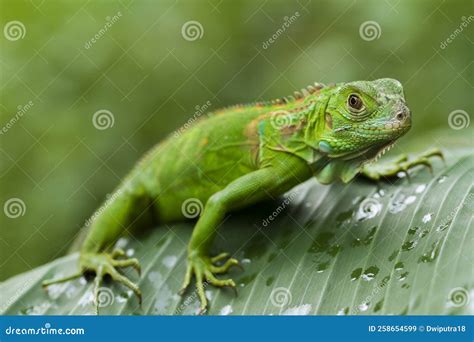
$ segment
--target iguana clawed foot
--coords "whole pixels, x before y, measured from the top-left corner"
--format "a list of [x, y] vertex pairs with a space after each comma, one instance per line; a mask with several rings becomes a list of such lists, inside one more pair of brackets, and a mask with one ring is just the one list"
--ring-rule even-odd
[[142, 295], [138, 286], [123, 275], [118, 272], [116, 268], [133, 267], [140, 275], [141, 271], [139, 262], [136, 258], [118, 259], [125, 256], [125, 252], [121, 249], [117, 249], [110, 253], [89, 253], [81, 254], [80, 259], [80, 267], [81, 271], [70, 276], [58, 279], [47, 280], [42, 283], [43, 287], [68, 281], [79, 277], [89, 272], [95, 272], [94, 302], [96, 306], [96, 311], [98, 314], [99, 302], [99, 297], [100, 287], [103, 279], [106, 275], [110, 276], [112, 280], [116, 281], [131, 289], [138, 298], [139, 304], [142, 302]]
[[444, 161], [443, 153], [438, 149], [431, 149], [412, 159], [409, 159], [407, 155], [404, 154], [391, 161], [365, 165], [361, 172], [361, 175], [367, 178], [378, 181], [381, 177], [390, 178], [397, 176], [400, 172], [404, 173], [408, 176], [408, 171], [413, 168], [420, 165], [427, 167], [432, 174], [432, 163], [430, 159], [432, 157], [439, 157]]
[[197, 293], [201, 302], [199, 314], [203, 314], [207, 311], [208, 303], [205, 293], [205, 287], [209, 284], [218, 287], [230, 287], [235, 289], [236, 285], [232, 279], [217, 279], [214, 274], [221, 274], [227, 272], [230, 267], [239, 265], [239, 262], [233, 258], [229, 258], [224, 264], [220, 265], [215, 264], [229, 257], [229, 253], [222, 253], [214, 257], [207, 257], [197, 254], [190, 253], [188, 257], [188, 263], [184, 281], [180, 293], [182, 295], [190, 284], [192, 276], [194, 275], [196, 279], [196, 283]]

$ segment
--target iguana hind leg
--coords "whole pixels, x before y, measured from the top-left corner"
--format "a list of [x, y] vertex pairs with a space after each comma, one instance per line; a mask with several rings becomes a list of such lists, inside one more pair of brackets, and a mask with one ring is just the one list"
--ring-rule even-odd
[[139, 287], [117, 271], [118, 268], [129, 267], [133, 267], [140, 275], [140, 266], [138, 260], [134, 258], [122, 259], [117, 259], [125, 254], [123, 250], [118, 249], [113, 251], [112, 253], [90, 253], [81, 254], [80, 259], [81, 271], [69, 276], [63, 278], [48, 280], [44, 281], [42, 285], [45, 287], [55, 284], [66, 282], [77, 278], [81, 276], [85, 273], [91, 271], [95, 273], [94, 291], [93, 295], [97, 315], [99, 312], [99, 308], [101, 305], [100, 296], [101, 286], [104, 276], [108, 275], [113, 280], [131, 289], [137, 295], [140, 305], [142, 300], [142, 295]]
[[142, 294], [137, 285], [123, 275], [119, 273], [117, 269], [127, 267], [133, 267], [140, 275], [140, 265], [138, 260], [134, 258], [125, 258], [125, 252], [120, 249], [110, 250], [120, 236], [124, 235], [131, 227], [135, 225], [137, 220], [146, 216], [149, 208], [149, 200], [143, 192], [134, 191], [128, 190], [126, 187], [122, 190], [117, 191], [110, 203], [106, 202], [98, 212], [91, 225], [90, 229], [81, 249], [79, 261], [79, 271], [69, 276], [58, 279], [47, 280], [43, 282], [43, 287], [75, 279], [86, 273], [93, 272], [95, 275], [94, 302], [96, 306], [96, 313], [98, 313], [99, 306], [99, 291], [103, 279], [106, 275], [110, 276], [112, 280], [124, 285], [132, 290], [138, 298], [141, 305]]

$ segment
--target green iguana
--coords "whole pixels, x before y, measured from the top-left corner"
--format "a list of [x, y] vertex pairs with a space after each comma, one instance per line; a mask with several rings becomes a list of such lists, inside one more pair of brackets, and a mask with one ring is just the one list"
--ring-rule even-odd
[[193, 232], [188, 247], [187, 266], [182, 291], [186, 289], [194, 276], [203, 313], [208, 306], [204, 288], [205, 282], [220, 287], [236, 287], [232, 279], [219, 279], [214, 275], [224, 273], [239, 262], [226, 253], [211, 257], [210, 250], [218, 228], [226, 213], [281, 194], [314, 175], [323, 185], [340, 180], [347, 183], [359, 174], [374, 180], [394, 176], [417, 165], [431, 167], [429, 156], [443, 156], [439, 150], [432, 150], [410, 161], [405, 156], [383, 164], [367, 164], [375, 160], [411, 128], [411, 113], [405, 102], [402, 85], [398, 80], [387, 79], [309, 86], [293, 96], [268, 102], [234, 106], [213, 112], [179, 135], [171, 136], [156, 146], [136, 165], [101, 211], [94, 215], [80, 253], [79, 272], [66, 278], [44, 281], [44, 286], [66, 281], [79, 277], [86, 272], [93, 272], [96, 278], [95, 295], [97, 305], [98, 288], [105, 274], [133, 290], [141, 304], [141, 292], [137, 285], [118, 272], [118, 268], [131, 266], [140, 271], [139, 261], [134, 258], [126, 258], [123, 249], [111, 250], [119, 237], [133, 227], [182, 220], [189, 216], [182, 209], [183, 203], [192, 198], [205, 204]]

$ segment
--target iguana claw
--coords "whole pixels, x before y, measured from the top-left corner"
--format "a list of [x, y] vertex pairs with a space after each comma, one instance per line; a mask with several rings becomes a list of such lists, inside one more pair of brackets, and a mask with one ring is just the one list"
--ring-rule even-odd
[[80, 255], [80, 265], [81, 271], [69, 276], [63, 278], [47, 280], [42, 283], [43, 287], [45, 287], [75, 279], [91, 271], [95, 273], [94, 300], [96, 307], [96, 312], [98, 315], [100, 303], [99, 300], [100, 286], [105, 275], [109, 275], [113, 280], [118, 282], [131, 289], [137, 296], [140, 306], [142, 302], [142, 294], [138, 286], [123, 275], [118, 272], [116, 268], [129, 267], [133, 267], [138, 273], [140, 276], [141, 270], [139, 262], [136, 258], [122, 259], [117, 259], [126, 255], [122, 249], [117, 249], [110, 253], [85, 253]]
[[378, 163], [371, 165], [366, 165], [360, 174], [367, 178], [378, 181], [383, 177], [387, 178], [396, 177], [401, 172], [409, 176], [409, 170], [420, 165], [427, 167], [431, 174], [433, 172], [432, 163], [429, 158], [434, 157], [438, 157], [444, 161], [443, 153], [438, 149], [432, 149], [423, 153], [417, 157], [410, 160], [407, 155], [404, 154], [391, 161]]
[[210, 284], [217, 287], [231, 287], [236, 293], [236, 283], [231, 279], [217, 279], [214, 274], [221, 274], [227, 272], [230, 267], [235, 266], [240, 266], [238, 260], [230, 257], [223, 265], [215, 265], [215, 263], [223, 260], [229, 257], [229, 253], [222, 253], [212, 258], [201, 256], [196, 254], [188, 256], [188, 263], [184, 281], [178, 294], [183, 295], [190, 284], [192, 276], [194, 275], [196, 279], [196, 285], [197, 293], [201, 303], [198, 315], [204, 314], [208, 308], [208, 302], [204, 290], [207, 285]]

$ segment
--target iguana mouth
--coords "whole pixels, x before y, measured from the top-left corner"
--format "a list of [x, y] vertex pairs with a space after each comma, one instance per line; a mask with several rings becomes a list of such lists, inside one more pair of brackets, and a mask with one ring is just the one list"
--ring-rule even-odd
[[373, 155], [374, 147], [369, 147], [354, 154], [355, 153], [348, 153], [336, 155], [329, 155], [329, 157], [336, 158], [341, 158], [344, 160], [350, 160], [355, 159], [359, 157], [364, 156], [366, 157], [367, 162], [374, 162], [378, 160], [395, 145], [396, 141], [393, 141], [387, 144], [386, 144], [379, 148], [375, 154], [376, 155]]
[[374, 162], [378, 160], [379, 159], [395, 145], [396, 141], [393, 141], [387, 144], [388, 145], [383, 146], [371, 161]]

